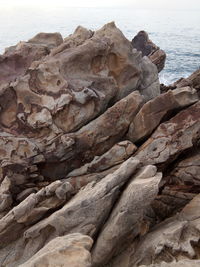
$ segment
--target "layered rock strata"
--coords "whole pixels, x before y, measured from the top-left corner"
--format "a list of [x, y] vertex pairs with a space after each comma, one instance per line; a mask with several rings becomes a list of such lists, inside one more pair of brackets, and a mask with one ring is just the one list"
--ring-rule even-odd
[[28, 266], [40, 267], [49, 266], [91, 267], [184, 266], [198, 266], [200, 257], [199, 217], [200, 175], [199, 153], [200, 127], [199, 70], [186, 79], [177, 81], [174, 85], [165, 88], [165, 92], [161, 94], [158, 73], [164, 66], [165, 53], [153, 43], [145, 32], [140, 32], [131, 43], [113, 23], [109, 23], [95, 32], [79, 26], [74, 33], [64, 39], [59, 33], [40, 33], [28, 41], [9, 48], [0, 57], [0, 257], [0, 267]]

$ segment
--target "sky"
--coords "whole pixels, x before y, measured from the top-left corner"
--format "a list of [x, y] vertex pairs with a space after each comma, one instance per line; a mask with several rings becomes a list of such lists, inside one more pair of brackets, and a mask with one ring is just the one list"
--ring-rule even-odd
[[152, 9], [156, 8], [161, 9], [159, 8], [174, 9], [200, 9], [200, 0], [144, 0], [0, 0], [0, 6], [3, 7], [26, 6], [57, 6], [80, 7], [119, 7], [117, 6], [125, 7], [129, 6], [137, 8], [148, 8], [146, 9], [152, 8]]

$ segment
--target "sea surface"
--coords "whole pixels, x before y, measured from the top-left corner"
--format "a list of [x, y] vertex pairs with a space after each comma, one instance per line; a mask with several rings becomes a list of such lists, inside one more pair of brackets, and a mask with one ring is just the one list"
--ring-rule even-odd
[[165, 68], [160, 74], [160, 82], [168, 84], [182, 77], [186, 77], [200, 67], [200, 10], [173, 10], [151, 9], [117, 8], [88, 8], [46, 7], [29, 8], [21, 7], [12, 7], [6, 8], [0, 6], [0, 54], [4, 53], [4, 48], [9, 46], [14, 45], [20, 41], [25, 41], [29, 39], [39, 32], [60, 32], [65, 37], [72, 33], [79, 24], [93, 30], [101, 28], [106, 22], [115, 21], [116, 25], [121, 29], [126, 37], [130, 40], [136, 35], [138, 31], [143, 30], [147, 31], [150, 37], [160, 48], [164, 49], [167, 55], [167, 59]]

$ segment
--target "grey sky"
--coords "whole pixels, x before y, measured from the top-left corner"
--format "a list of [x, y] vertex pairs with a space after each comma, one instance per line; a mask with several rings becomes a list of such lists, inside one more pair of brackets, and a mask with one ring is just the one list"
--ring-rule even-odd
[[104, 7], [131, 6], [137, 8], [159, 8], [182, 9], [200, 9], [200, 0], [146, 0], [0, 0], [1, 7], [2, 6], [8, 7], [17, 6], [65, 6], [74, 7], [72, 6], [81, 7]]

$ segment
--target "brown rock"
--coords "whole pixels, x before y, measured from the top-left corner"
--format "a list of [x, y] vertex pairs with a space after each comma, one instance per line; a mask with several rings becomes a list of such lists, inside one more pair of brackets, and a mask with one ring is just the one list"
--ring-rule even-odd
[[168, 121], [161, 124], [156, 130], [153, 134], [140, 148], [136, 153], [136, 157], [142, 162], [145, 162], [145, 164], [163, 164], [165, 165], [176, 158], [179, 154], [188, 149], [193, 147], [194, 144], [198, 142], [200, 135], [199, 128], [200, 130], [200, 119], [199, 115], [200, 109], [200, 101], [190, 107], [179, 113], [174, 117]]
[[74, 32], [74, 33], [65, 38], [63, 44], [58, 47], [54, 48], [51, 52], [51, 56], [53, 56], [65, 50], [66, 49], [73, 48], [83, 44], [85, 41], [89, 39], [93, 36], [94, 32], [85, 28], [81, 26], [78, 26]]
[[63, 43], [63, 39], [60, 33], [38, 33], [38, 34], [28, 41], [28, 43], [34, 44], [38, 44], [45, 45], [50, 49], [51, 49], [60, 45]]
[[13, 81], [21, 75], [24, 75], [26, 71], [30, 66], [33, 61], [42, 60], [40, 59], [49, 54], [51, 48], [55, 47], [59, 45], [63, 42], [62, 36], [58, 33], [39, 33], [34, 37], [27, 42], [21, 42], [15, 46], [8, 48], [2, 56], [0, 56], [0, 80], [1, 84], [0, 89], [3, 88], [3, 84]]
[[155, 45], [149, 38], [148, 34], [144, 31], [141, 31], [133, 38], [132, 43], [133, 47], [142, 52], [142, 56], [148, 56], [152, 62], [153, 63], [157, 66], [159, 72], [163, 69], [165, 64], [166, 56], [165, 52]]
[[200, 90], [200, 69], [199, 69], [193, 73], [187, 78], [182, 78], [177, 81], [172, 85], [175, 86], [178, 88], [184, 86], [191, 86], [198, 90]]
[[[99, 117], [83, 127], [75, 133], [63, 135], [57, 139], [53, 140], [52, 147], [50, 151], [45, 148], [44, 154], [47, 164], [44, 165], [42, 174], [46, 177], [63, 177], [70, 171], [78, 167], [84, 163], [92, 160], [95, 156], [100, 155], [106, 152], [124, 136], [131, 121], [137, 113], [143, 103], [143, 99], [138, 92], [134, 92], [129, 95], [118, 102]], [[58, 160], [63, 160], [59, 165]], [[55, 165], [50, 162], [57, 162]]]
[[101, 156], [96, 156], [90, 163], [86, 164], [80, 168], [75, 170], [74, 170], [67, 175], [67, 177], [78, 176], [90, 173], [95, 173], [103, 171], [121, 163], [125, 160], [129, 158], [137, 149], [137, 147], [129, 141], [123, 141], [113, 146], [111, 149]]
[[152, 231], [142, 238], [138, 245], [135, 253], [133, 252], [131, 261], [129, 265], [130, 267], [135, 266], [133, 267], [144, 265], [148, 266], [152, 263], [157, 263], [160, 267], [162, 262], [170, 262], [177, 261], [180, 259], [194, 258], [197, 255], [199, 247], [198, 243], [200, 238], [199, 231], [200, 224], [199, 211], [199, 207], [200, 195], [197, 195], [182, 211], [181, 213], [171, 218], [166, 220], [160, 224], [155, 227]]
[[134, 119], [129, 128], [127, 136], [132, 142], [136, 142], [141, 140], [151, 134], [153, 130], [157, 127], [163, 118], [165, 116], [172, 111], [180, 109], [192, 104], [199, 100], [196, 90], [189, 87], [182, 88], [176, 89], [172, 91], [171, 90], [166, 93], [160, 95], [144, 104]]

